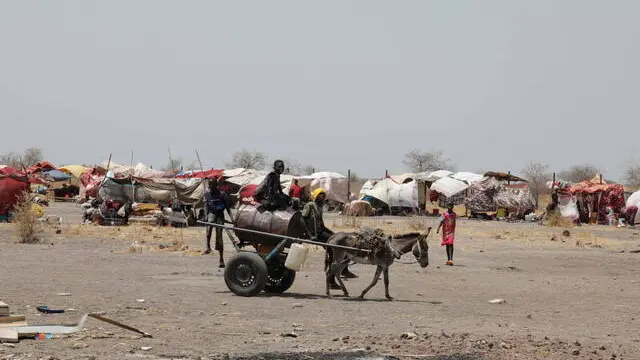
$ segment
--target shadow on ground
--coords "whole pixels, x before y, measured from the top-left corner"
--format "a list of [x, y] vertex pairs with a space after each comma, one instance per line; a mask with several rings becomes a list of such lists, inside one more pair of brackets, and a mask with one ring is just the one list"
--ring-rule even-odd
[[[407, 358], [400, 355], [381, 355], [365, 352], [327, 353], [313, 352], [305, 352], [303, 353], [266, 353], [249, 356], [231, 357], [230, 360], [297, 360], [301, 359], [318, 360], [401, 360]], [[487, 360], [479, 355], [465, 354], [453, 354], [451, 355], [426, 355], [422, 357], [411, 356], [412, 359], [437, 360]]]

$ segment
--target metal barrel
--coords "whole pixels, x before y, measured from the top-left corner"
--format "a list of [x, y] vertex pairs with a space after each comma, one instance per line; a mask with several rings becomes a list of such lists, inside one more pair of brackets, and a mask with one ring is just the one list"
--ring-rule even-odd
[[[271, 234], [280, 235], [296, 238], [302, 238], [304, 235], [304, 228], [301, 223], [301, 213], [298, 211], [293, 212], [287, 211], [259, 211], [255, 206], [246, 206], [239, 209], [236, 218], [236, 227], [246, 229], [259, 231]], [[280, 241], [277, 237], [239, 231], [235, 231], [236, 236], [240, 241], [266, 245], [276, 245]]]

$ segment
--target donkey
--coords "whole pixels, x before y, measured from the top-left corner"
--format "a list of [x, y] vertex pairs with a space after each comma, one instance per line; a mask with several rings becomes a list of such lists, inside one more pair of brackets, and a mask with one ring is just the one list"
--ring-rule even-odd
[[[368, 256], [363, 252], [338, 248], [327, 249], [327, 257], [332, 259], [331, 266], [327, 268], [326, 277], [326, 296], [331, 299], [330, 288], [331, 280], [336, 278], [345, 296], [349, 296], [348, 292], [340, 276], [336, 276], [336, 274], [341, 274], [343, 269], [352, 261], [356, 263], [363, 264], [376, 265], [377, 268], [371, 284], [363, 290], [359, 297], [360, 300], [364, 299], [365, 294], [376, 285], [382, 272], [384, 277], [385, 293], [385, 297], [389, 300], [393, 300], [389, 293], [389, 267], [394, 261], [395, 254], [393, 254], [394, 250], [400, 255], [412, 252], [421, 268], [429, 266], [427, 238], [432, 228], [430, 226], [425, 234], [416, 232], [404, 234], [389, 238], [391, 248]], [[333, 235], [328, 239], [327, 244], [330, 244], [354, 247], [356, 240], [356, 233], [338, 232]]]

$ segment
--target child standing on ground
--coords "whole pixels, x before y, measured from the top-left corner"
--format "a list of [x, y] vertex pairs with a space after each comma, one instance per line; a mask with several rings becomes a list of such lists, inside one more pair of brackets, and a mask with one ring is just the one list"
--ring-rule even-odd
[[441, 246], [446, 246], [447, 260], [446, 265], [453, 266], [453, 253], [454, 249], [453, 247], [455, 231], [456, 223], [456, 214], [453, 210], [454, 205], [450, 202], [447, 206], [447, 210], [441, 216], [439, 225], [437, 231], [438, 234], [443, 227], [442, 237], [442, 241]]

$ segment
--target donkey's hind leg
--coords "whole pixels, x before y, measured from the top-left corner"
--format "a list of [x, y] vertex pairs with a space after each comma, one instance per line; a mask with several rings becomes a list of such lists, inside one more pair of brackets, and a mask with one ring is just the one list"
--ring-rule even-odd
[[388, 300], [392, 301], [395, 299], [389, 295], [389, 269], [387, 266], [383, 271], [384, 280], [385, 290], [385, 296]]
[[381, 273], [383, 269], [381, 268], [383, 267], [378, 266], [376, 269], [376, 271], [372, 281], [368, 287], [364, 289], [359, 297], [360, 300], [363, 300], [366, 293], [377, 284], [378, 281]]
[[332, 265], [332, 269], [334, 272], [333, 276], [338, 282], [343, 292], [345, 297], [349, 297], [349, 294], [342, 280], [340, 275], [350, 262], [352, 260], [348, 257], [336, 264]]

